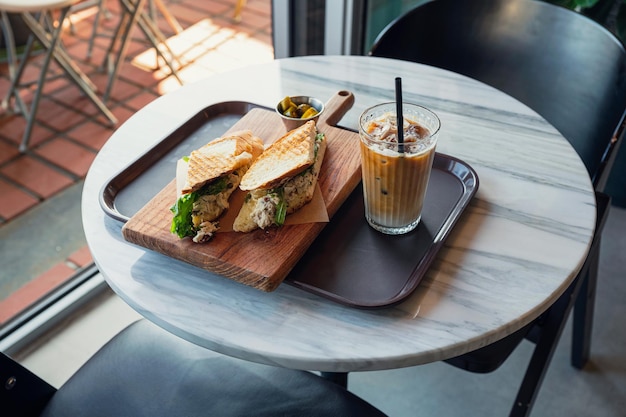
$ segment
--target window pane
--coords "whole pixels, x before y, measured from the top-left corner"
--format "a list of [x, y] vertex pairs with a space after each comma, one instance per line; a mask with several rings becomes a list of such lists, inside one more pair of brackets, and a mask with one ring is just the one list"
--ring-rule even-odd
[[[51, 63], [39, 103], [27, 149], [21, 153], [19, 148], [28, 124], [20, 111], [21, 99], [28, 110], [33, 105], [37, 79], [45, 56], [42, 46], [36, 43], [20, 79], [20, 87], [11, 96], [11, 82], [21, 60], [9, 63], [10, 51], [7, 30], [12, 28], [18, 59], [24, 52], [30, 30], [19, 15], [11, 14], [0, 32], [0, 98], [9, 97], [8, 110], [0, 110], [0, 334], [12, 324], [11, 320], [52, 291], [70, 280], [92, 262], [82, 227], [80, 204], [83, 180], [93, 159], [114, 131], [107, 119], [55, 62]], [[192, 0], [164, 0], [164, 9], [159, 2], [146, 1], [145, 18], [155, 20], [179, 62], [172, 64], [184, 84], [216, 73], [273, 60], [271, 0], [207, 2]], [[60, 36], [69, 58], [97, 85], [97, 95], [119, 121], [118, 126], [152, 100], [181, 86], [168, 66], [156, 61], [155, 49], [144, 32], [138, 29], [133, 31], [125, 59], [120, 61], [119, 72], [107, 101], [102, 98], [107, 86], [107, 76], [101, 68], [112, 69], [116, 60], [106, 63], [107, 52], [122, 13], [118, 1], [85, 0], [70, 10], [71, 24], [67, 21]], [[236, 15], [236, 7], [243, 4], [240, 14]], [[58, 13], [44, 18], [54, 19]]]

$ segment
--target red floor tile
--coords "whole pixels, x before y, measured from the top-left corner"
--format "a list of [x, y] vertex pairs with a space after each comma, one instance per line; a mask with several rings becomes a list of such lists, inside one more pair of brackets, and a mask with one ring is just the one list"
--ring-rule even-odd
[[18, 148], [16, 144], [9, 144], [8, 142], [0, 140], [0, 165], [1, 165], [10, 160], [18, 156], [19, 154]]
[[[184, 7], [187, 9], [198, 10], [200, 15], [206, 16], [215, 15], [224, 15], [229, 14], [234, 12], [234, 1], [233, 4], [227, 4], [222, 1], [212, 0], [204, 0], [200, 2], [194, 2], [194, 4], [189, 7]], [[185, 6], [172, 4], [170, 8], [173, 14], [176, 9], [177, 11], [176, 7], [183, 7]], [[193, 18], [193, 22], [199, 20], [197, 16]]]
[[[137, 28], [136, 28], [131, 36], [131, 40], [128, 44], [126, 54], [126, 60], [130, 59], [134, 56], [145, 51], [146, 50], [151, 48], [152, 46], [145, 37], [143, 33]], [[124, 62], [120, 68], [122, 68], [126, 65], [128, 65], [128, 62]], [[115, 49], [114, 52], [115, 56], [117, 56], [118, 49]]]
[[207, 0], [202, 0], [204, 1], [195, 2], [191, 8], [186, 5], [180, 4], [172, 4], [169, 8], [170, 12], [182, 23], [183, 21], [188, 22], [196, 22], [199, 20], [199, 16], [209, 16], [213, 14], [227, 14], [232, 16], [234, 9], [233, 7], [222, 2]]
[[26, 122], [21, 116], [17, 115], [11, 115], [0, 118], [0, 134], [14, 145], [19, 147], [25, 127]]
[[84, 51], [82, 50], [77, 54], [71, 54], [72, 58], [76, 64], [79, 69], [90, 78], [92, 74], [98, 72], [97, 68], [98, 68], [101, 63], [99, 62], [93, 62], [87, 58], [87, 50], [85, 47]]
[[[10, 81], [8, 78], [4, 78], [0, 77], [0, 91], [4, 92], [8, 91], [10, 85]], [[8, 74], [8, 65], [3, 63], [1, 64], [0, 65], [0, 73], [4, 73]]]
[[127, 81], [145, 88], [153, 88], [157, 85], [159, 81], [153, 71], [146, 71], [145, 69], [139, 68], [133, 65], [128, 65], [123, 74], [120, 74], [120, 78]]
[[150, 93], [142, 93], [126, 101], [125, 104], [127, 106], [131, 109], [135, 111], [139, 110], [145, 106], [159, 97], [160, 96]]
[[50, 197], [59, 191], [71, 185], [74, 181], [71, 177], [60, 173], [56, 170], [30, 156], [24, 155], [0, 169], [0, 172], [7, 177], [43, 198]]
[[41, 157], [70, 172], [80, 177], [84, 177], [95, 157], [96, 152], [88, 150], [84, 147], [63, 139], [55, 138], [36, 149], [35, 152]]
[[[118, 120], [118, 124], [115, 127], [117, 128], [132, 116], [135, 112], [127, 107], [121, 106], [117, 106], [111, 109], [111, 110]], [[97, 117], [98, 122], [104, 124], [105, 126], [109, 126], [109, 121], [102, 114]]]
[[[70, 84], [61, 89], [57, 89], [54, 93], [49, 95], [52, 100], [80, 113], [85, 114], [92, 114], [96, 112], [97, 108], [84, 92], [73, 84]], [[93, 111], [86, 109], [88, 108], [93, 108]]]
[[[33, 95], [35, 90], [34, 86], [30, 88], [24, 88], [17, 90], [17, 94], [22, 100], [26, 105], [29, 110], [33, 97]], [[12, 94], [9, 98], [9, 113], [14, 114], [20, 114], [20, 111], [17, 105], [16, 95]], [[5, 90], [3, 90], [4, 95], [1, 97], [5, 98], [8, 93], [8, 88]]]
[[60, 89], [63, 89], [72, 84], [71, 80], [65, 77], [64, 73], [62, 69], [56, 65], [51, 64], [51, 66], [48, 70], [46, 81], [45, 80], [43, 91], [42, 89], [44, 95], [48, 95], [53, 93]]
[[[82, 114], [57, 102], [47, 99], [42, 99], [39, 110], [38, 109], [37, 119], [43, 124], [49, 126], [55, 130], [61, 132], [69, 130], [85, 120], [84, 114]], [[88, 106], [92, 106], [91, 102], [89, 102]]]
[[123, 102], [128, 98], [135, 95], [140, 92], [140, 88], [135, 85], [128, 82], [120, 77], [115, 80], [110, 96], [112, 100]]
[[[17, 146], [22, 142], [24, 131], [25, 131], [27, 122], [21, 115], [13, 115], [0, 120], [0, 131], [3, 137], [7, 138], [10, 141]], [[34, 123], [29, 142], [29, 147], [33, 147], [49, 139], [55, 135], [56, 133], [36, 122]]]
[[72, 277], [75, 271], [63, 263], [59, 263], [43, 274], [29, 282], [0, 302], [0, 324], [5, 323], [17, 314], [22, 311], [65, 282]]
[[257, 29], [263, 29], [267, 28], [268, 22], [268, 17], [262, 14], [255, 10], [248, 8], [244, 8], [240, 24], [242, 26], [246, 26]]
[[96, 69], [88, 74], [91, 79], [96, 73], [104, 73], [105, 63], [105, 59], [106, 55], [111, 39], [106, 37], [105, 33], [103, 33], [102, 37], [98, 37], [94, 40], [94, 44], [91, 50], [91, 54], [89, 57], [87, 47], [83, 58], [85, 62], [93, 66]]
[[92, 263], [93, 259], [90, 251], [88, 246], [84, 246], [84, 247], [78, 250], [70, 255], [67, 260], [75, 265], [80, 268], [84, 267]]
[[25, 66], [24, 70], [20, 79], [20, 85], [26, 85], [35, 83], [38, 81], [41, 71], [41, 64], [42, 60], [35, 58]]
[[[74, 42], [71, 46], [67, 48], [69, 54], [76, 62], [80, 64], [80, 69], [86, 72], [91, 72], [91, 67], [94, 65], [100, 65], [102, 61], [98, 60], [98, 61], [88, 59], [89, 53], [89, 48], [88, 37], [87, 39], [79, 41]], [[94, 51], [94, 46], [92, 46], [92, 55]], [[90, 29], [88, 35], [91, 36]], [[67, 38], [71, 38], [69, 35]]]
[[268, 24], [271, 24], [271, 12], [272, 6], [271, 2], [264, 0], [248, 0], [244, 9], [253, 10], [256, 12], [262, 13], [266, 16], [268, 20], [267, 19]]
[[7, 222], [40, 202], [34, 197], [6, 181], [0, 178], [0, 217]]
[[114, 131], [113, 129], [92, 121], [88, 121], [81, 124], [67, 133], [67, 136], [76, 141], [96, 151], [98, 151], [110, 137]]

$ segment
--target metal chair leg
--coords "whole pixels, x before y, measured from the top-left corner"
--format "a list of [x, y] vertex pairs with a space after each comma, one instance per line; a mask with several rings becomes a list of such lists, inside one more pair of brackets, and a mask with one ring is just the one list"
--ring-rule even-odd
[[246, 4], [246, 0], [237, 0], [237, 2], [235, 6], [234, 16], [233, 17], [235, 21], [240, 22], [241, 20], [241, 13]]
[[551, 308], [545, 322], [542, 327], [541, 334], [534, 351], [530, 362], [510, 413], [510, 417], [527, 417], [530, 413], [533, 405], [538, 393], [559, 340], [566, 321], [566, 318], [570, 312], [582, 282], [575, 281], [555, 303]]
[[[36, 19], [29, 13], [23, 13], [22, 18], [29, 27], [31, 31], [43, 46], [54, 51], [53, 57], [65, 72], [69, 76], [78, 84], [81, 89], [89, 89], [93, 91], [97, 89], [95, 85], [79, 68], [72, 60], [67, 53], [62, 47], [60, 43], [55, 38], [58, 34], [52, 36], [42, 28]], [[54, 25], [48, 25], [52, 28]]]
[[11, 82], [8, 91], [1, 104], [4, 109], [9, 110], [11, 96], [15, 97], [17, 111], [24, 115], [25, 118], [29, 118], [30, 114], [27, 107], [16, 90], [28, 59], [32, 50], [34, 39], [32, 35], [29, 36], [23, 52], [23, 58], [19, 65], [17, 65], [17, 54], [13, 32], [8, 15], [5, 11], [2, 11], [2, 29], [4, 36], [8, 58], [9, 74]]
[[[119, 46], [110, 71], [106, 89], [103, 95], [104, 101], [108, 100], [121, 65], [126, 53], [130, 39], [129, 38], [131, 30], [134, 26], [140, 16], [140, 12], [144, 6], [146, 0], [137, 0], [134, 9], [130, 8], [125, 12], [123, 12], [124, 18], [120, 21], [120, 25], [116, 31], [116, 35], [111, 43], [107, 57], [110, 64], [112, 55], [112, 50], [115, 49], [115, 45], [118, 40], [121, 42]], [[123, 34], [120, 36], [121, 30], [123, 27]]]
[[596, 196], [597, 214], [596, 229], [598, 232], [593, 240], [588, 257], [589, 261], [589, 266], [574, 306], [572, 346], [571, 355], [571, 363], [575, 368], [582, 369], [588, 361], [590, 353], [597, 282], [598, 280], [598, 273], [601, 242], [601, 232], [607, 219], [610, 208], [610, 196], [597, 192]]
[[[610, 197], [600, 192], [596, 192], [597, 219], [595, 228], [596, 234], [593, 239], [587, 258], [575, 280], [554, 304], [550, 309], [541, 328], [539, 338], [510, 414], [511, 417], [524, 417], [529, 415], [553, 355], [570, 312], [574, 308], [574, 330], [572, 352], [572, 364], [580, 369], [588, 357], [590, 344], [592, 323], [600, 248], [600, 239], [610, 208]], [[577, 360], [580, 366], [575, 365]]]
[[31, 31], [43, 45], [47, 48], [48, 52], [57, 62], [64, 71], [87, 96], [100, 111], [110, 121], [111, 125], [115, 125], [118, 120], [95, 93], [96, 87], [91, 81], [72, 60], [62, 47], [59, 45], [60, 31], [63, 25], [61, 19], [66, 19], [67, 11], [65, 13], [61, 12], [58, 26], [51, 35], [46, 33], [30, 13], [23, 13], [22, 18], [29, 27]]
[[[26, 152], [34, 125], [39, 104], [48, 72], [50, 62], [55, 59], [68, 76], [74, 81], [109, 120], [113, 124], [118, 123], [116, 118], [94, 92], [96, 87], [82, 71], [73, 62], [60, 43], [60, 37], [64, 22], [71, 7], [67, 6], [59, 11], [57, 25], [53, 24], [47, 12], [42, 12], [37, 19], [29, 12], [24, 12], [19, 15], [29, 28], [31, 33], [28, 39], [19, 67], [15, 69], [16, 57], [12, 35], [6, 36], [9, 43], [9, 52], [11, 63], [11, 83], [7, 94], [2, 103], [3, 107], [8, 107], [11, 97], [15, 97], [16, 103], [27, 122], [26, 127], [19, 148], [20, 152]], [[35, 38], [46, 48], [46, 50], [30, 109], [26, 106], [17, 90], [25, 67], [30, 56]], [[11, 27], [7, 24], [3, 24], [7, 33], [11, 32]], [[9, 21], [3, 11], [2, 22]]]
[[182, 26], [180, 24], [176, 18], [171, 14], [165, 5], [161, 0], [151, 0], [152, 2], [164, 17], [168, 24], [174, 31], [176, 34], [180, 34], [183, 30]]
[[100, 22], [101, 17], [104, 11], [104, 0], [98, 0], [96, 6], [98, 9], [95, 16], [91, 34], [88, 43], [88, 47], [86, 57], [87, 55], [87, 60], [91, 58], [96, 36], [97, 36], [97, 32]]
[[138, 24], [146, 37], [153, 46], [157, 55], [157, 61], [159, 56], [170, 69], [171, 73], [182, 86], [183, 83], [179, 75], [174, 61], [177, 61], [178, 65], [182, 66], [171, 49], [167, 44], [165, 35], [158, 29], [146, 15], [145, 13], [142, 13], [138, 21]]
[[573, 320], [573, 329], [571, 359], [571, 363], [575, 368], [582, 369], [589, 359], [590, 354], [591, 338], [597, 281], [598, 253], [592, 255], [592, 262], [583, 282], [574, 307]]
[[[35, 93], [31, 107], [29, 117], [27, 117], [27, 125], [19, 148], [20, 152], [25, 152], [28, 146], [30, 139], [30, 137], [34, 124], [38, 106], [43, 90], [48, 68], [55, 51], [56, 46], [63, 26], [60, 23], [53, 33], [47, 46], [47, 50], [39, 77]], [[65, 7], [60, 12], [59, 21], [63, 22], [70, 8], [71, 7]], [[24, 13], [22, 16], [27, 24], [30, 25], [26, 16], [33, 17], [28, 13]]]
[[[120, 0], [120, 4], [123, 8], [122, 17], [118, 26], [116, 32], [108, 50], [107, 56], [109, 71], [109, 77], [106, 90], [103, 96], [105, 100], [108, 100], [111, 91], [116, 80], [119, 69], [125, 58], [131, 29], [137, 24], [137, 25], [154, 48], [157, 56], [157, 62], [160, 57], [170, 69], [171, 73], [182, 86], [183, 82], [178, 73], [176, 65], [183, 67], [171, 49], [166, 42], [166, 38], [153, 21], [149, 15], [145, 10], [145, 0]], [[165, 17], [168, 22], [177, 33], [181, 32], [182, 28], [178, 22], [165, 8], [164, 4], [158, 0], [152, 0], [150, 3], [151, 9], [158, 8]], [[113, 57], [113, 51], [117, 49], [114, 59]], [[121, 44], [116, 47], [117, 42]]]
[[13, 79], [16, 71], [16, 49], [15, 42], [11, 25], [8, 15], [8, 13], [3, 10], [1, 13], [2, 25], [0, 25], [5, 42], [5, 47], [7, 54], [8, 65], [9, 73], [10, 78]]

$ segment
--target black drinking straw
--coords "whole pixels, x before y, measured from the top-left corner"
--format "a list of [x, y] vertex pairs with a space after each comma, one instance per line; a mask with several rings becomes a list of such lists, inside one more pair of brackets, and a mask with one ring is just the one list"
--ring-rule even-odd
[[400, 77], [396, 77], [395, 80], [396, 106], [397, 125], [398, 153], [404, 153], [404, 145], [403, 119], [402, 96], [402, 81]]

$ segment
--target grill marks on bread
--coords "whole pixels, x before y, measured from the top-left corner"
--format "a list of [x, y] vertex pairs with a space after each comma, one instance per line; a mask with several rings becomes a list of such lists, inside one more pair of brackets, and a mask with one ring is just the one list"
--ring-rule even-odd
[[258, 157], [242, 179], [240, 188], [245, 191], [257, 189], [269, 189], [277, 187], [283, 182], [303, 171], [315, 162], [315, 146], [316, 126], [314, 121], [310, 121], [300, 127], [289, 132], [274, 142]]
[[182, 190], [183, 195], [199, 190], [208, 183], [220, 177], [231, 173], [243, 166], [251, 164], [263, 151], [264, 147], [261, 139], [254, 136], [250, 130], [233, 133], [229, 135], [215, 140], [192, 152], [189, 158], [186, 182]]
[[[294, 174], [287, 174], [275, 179], [269, 175], [270, 169], [264, 169], [259, 174], [257, 170], [255, 182], [263, 185], [249, 191], [244, 203], [233, 224], [233, 230], [239, 232], [250, 232], [259, 228], [263, 229], [274, 224], [280, 198], [277, 193], [275, 187], [282, 187], [282, 197], [286, 205], [286, 214], [290, 214], [296, 211], [312, 200], [323, 160], [327, 144], [325, 137], [321, 135], [316, 141], [317, 130], [314, 122], [308, 122], [310, 125], [289, 133], [280, 139], [283, 143], [297, 141], [307, 142], [307, 147], [300, 145], [301, 150], [308, 149], [309, 141], [313, 146], [311, 153], [312, 162], [296, 169], [288, 169], [290, 160], [281, 160], [286, 154], [282, 150], [282, 146], [276, 147], [282, 151], [275, 154], [269, 153], [270, 147], [258, 158], [243, 178], [239, 188], [251, 171], [255, 176], [255, 168], [261, 159], [265, 157], [262, 167], [272, 168], [272, 165], [281, 165], [281, 172], [289, 172]], [[248, 179], [248, 185], [256, 183]]]

